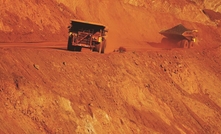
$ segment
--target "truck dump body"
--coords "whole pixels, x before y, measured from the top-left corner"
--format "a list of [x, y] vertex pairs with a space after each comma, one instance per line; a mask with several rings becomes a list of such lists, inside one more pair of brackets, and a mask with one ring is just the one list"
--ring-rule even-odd
[[183, 37], [189, 39], [187, 40], [191, 40], [190, 37], [194, 37], [197, 35], [194, 35], [194, 31], [196, 30], [192, 30], [185, 27], [181, 24], [178, 25], [167, 30], [164, 30], [160, 31], [160, 35], [161, 34], [167, 37], [168, 38], [178, 38], [176, 37], [180, 38], [178, 37], [182, 38]]
[[79, 31], [89, 31], [89, 30], [93, 31], [93, 33], [99, 32], [100, 30], [104, 30], [105, 28], [105, 26], [100, 24], [86, 22], [78, 20], [71, 20], [71, 25], [72, 25], [69, 30], [69, 32], [72, 32], [77, 33]]
[[167, 37], [171, 35], [177, 35], [182, 36], [182, 34], [186, 31], [190, 31], [192, 30], [188, 29], [181, 24], [178, 25], [167, 30], [164, 30], [160, 31], [160, 35], [161, 34]]
[[81, 51], [82, 48], [88, 48], [92, 50], [92, 51], [96, 51], [102, 53], [104, 53], [104, 51], [106, 47], [106, 33], [107, 31], [105, 26], [101, 24], [91, 22], [87, 22], [78, 20], [71, 20], [71, 26], [67, 27], [69, 28], [69, 32], [68, 47], [67, 49], [71, 51]]

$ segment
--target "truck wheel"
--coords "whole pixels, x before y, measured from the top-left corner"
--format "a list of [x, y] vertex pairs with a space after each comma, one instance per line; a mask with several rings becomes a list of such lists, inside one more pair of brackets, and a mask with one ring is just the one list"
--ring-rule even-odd
[[76, 51], [81, 52], [82, 47], [78, 46], [73, 46], [73, 51]]
[[168, 39], [166, 38], [162, 38], [161, 43], [165, 45], [168, 45], [169, 43]]
[[94, 52], [104, 53], [106, 48], [106, 40], [103, 41], [95, 46], [92, 50]]
[[188, 48], [189, 47], [189, 43], [188, 40], [184, 39], [185, 40], [182, 40], [181, 44], [182, 48]]
[[178, 41], [176, 45], [179, 47], [177, 48], [183, 48], [182, 43], [182, 41]]
[[99, 52], [100, 44], [99, 44], [95, 45], [95, 47], [91, 50], [94, 52]]
[[102, 41], [101, 49], [100, 53], [104, 53], [106, 48], [106, 39], [104, 39], [103, 43]]
[[190, 41], [189, 46], [189, 48], [193, 48], [194, 44], [194, 42], [192, 41]]
[[67, 50], [72, 50], [72, 47], [73, 35], [70, 35], [68, 39], [68, 43]]

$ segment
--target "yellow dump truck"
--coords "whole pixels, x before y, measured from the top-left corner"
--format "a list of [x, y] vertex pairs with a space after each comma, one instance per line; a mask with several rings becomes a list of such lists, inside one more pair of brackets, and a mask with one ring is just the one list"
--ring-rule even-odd
[[194, 30], [188, 29], [181, 24], [178, 25], [169, 29], [160, 31], [159, 33], [163, 35], [164, 36], [166, 36], [162, 39], [161, 43], [166, 45], [170, 45], [181, 48], [192, 48], [194, 45], [195, 44], [198, 31], [196, 30]]
[[96, 52], [103, 53], [105, 52], [106, 44], [107, 30], [106, 26], [97, 23], [87, 22], [79, 20], [71, 20], [71, 25], [67, 28], [69, 28], [69, 35], [68, 39], [67, 50], [74, 51], [81, 51], [82, 48], [87, 48], [91, 50]]

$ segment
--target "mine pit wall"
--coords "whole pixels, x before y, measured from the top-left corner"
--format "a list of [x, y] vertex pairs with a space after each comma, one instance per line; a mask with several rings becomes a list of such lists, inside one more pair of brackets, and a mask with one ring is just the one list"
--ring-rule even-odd
[[61, 3], [59, 4], [53, 1], [29, 1], [25, 0], [21, 2], [21, 1], [17, 0], [11, 1], [6, 1], [4, 0], [0, 2], [1, 13], [0, 11], [0, 34], [1, 35], [0, 42], [30, 42], [53, 41], [66, 41], [68, 33], [67, 27], [69, 23], [70, 18], [74, 18], [74, 14], [65, 6]]
[[112, 53], [103, 55], [92, 53], [72, 53], [64, 51], [39, 49], [0, 49], [0, 76], [0, 101], [1, 107], [0, 122], [5, 122], [0, 127], [0, 132], [7, 133], [15, 132], [22, 133], [53, 133], [60, 132], [67, 133], [71, 132], [80, 133], [142, 133], [171, 133], [175, 132], [180, 133], [220, 133], [221, 109], [220, 100], [221, 74], [220, 65], [221, 49], [220, 47], [212, 51], [210, 50], [199, 51], [193, 50], [185, 50], [181, 51], [177, 50], [168, 51], [142, 52]]
[[[207, 47], [216, 46], [219, 42], [221, 30], [217, 27], [216, 23], [210, 20], [202, 11], [204, 7], [209, 8], [219, 11], [219, 2], [214, 0], [208, 7], [206, 5], [208, 4], [198, 1], [189, 2], [185, 1], [179, 2], [175, 1], [141, 1], [143, 0], [130, 1], [126, 0], [117, 2], [111, 1], [101, 1], [95, 0], [92, 2], [88, 0], [78, 1], [71, 1], [57, 0], [57, 2], [50, 2], [38, 1], [32, 2], [24, 0], [23, 2], [16, 0], [11, 2], [7, 1], [2, 1], [1, 6], [2, 11], [0, 14], [3, 18], [0, 18], [0, 36], [1, 34], [0, 42], [25, 42], [54, 41], [67, 41], [68, 31], [67, 27], [70, 19], [77, 19], [101, 23], [109, 27], [108, 40], [108, 44], [112, 45], [107, 45], [108, 51], [113, 51], [116, 47], [136, 44], [138, 45], [147, 45], [147, 42], [152, 42], [159, 43], [163, 37], [158, 32], [163, 29], [167, 29], [181, 23], [183, 23], [186, 27], [191, 28], [198, 29], [200, 32], [199, 42], [201, 42], [200, 47]], [[11, 5], [18, 5], [15, 7]]]

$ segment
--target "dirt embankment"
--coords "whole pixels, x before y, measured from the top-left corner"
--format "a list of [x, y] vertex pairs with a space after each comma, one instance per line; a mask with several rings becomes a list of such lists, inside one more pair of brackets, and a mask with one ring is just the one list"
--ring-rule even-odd
[[66, 51], [53, 49], [36, 49], [0, 48], [0, 69], [0, 93], [1, 97], [0, 120], [1, 124], [0, 129], [0, 133], [79, 133], [157, 133], [220, 133], [221, 109], [220, 95], [221, 65], [221, 47], [211, 50], [205, 50], [201, 51], [195, 50], [174, 50], [164, 51], [142, 52], [113, 53], [101, 55], [96, 53], [71, 53]]
[[66, 6], [61, 3], [59, 4], [53, 1], [33, 0], [26, 0], [22, 1], [16, 0], [12, 1], [4, 0], [0, 2], [0, 6], [1, 10], [0, 15], [1, 16], [0, 21], [0, 42], [28, 42], [57, 41], [64, 41], [67, 37], [67, 27], [69, 23], [70, 18], [75, 18], [73, 13]]

